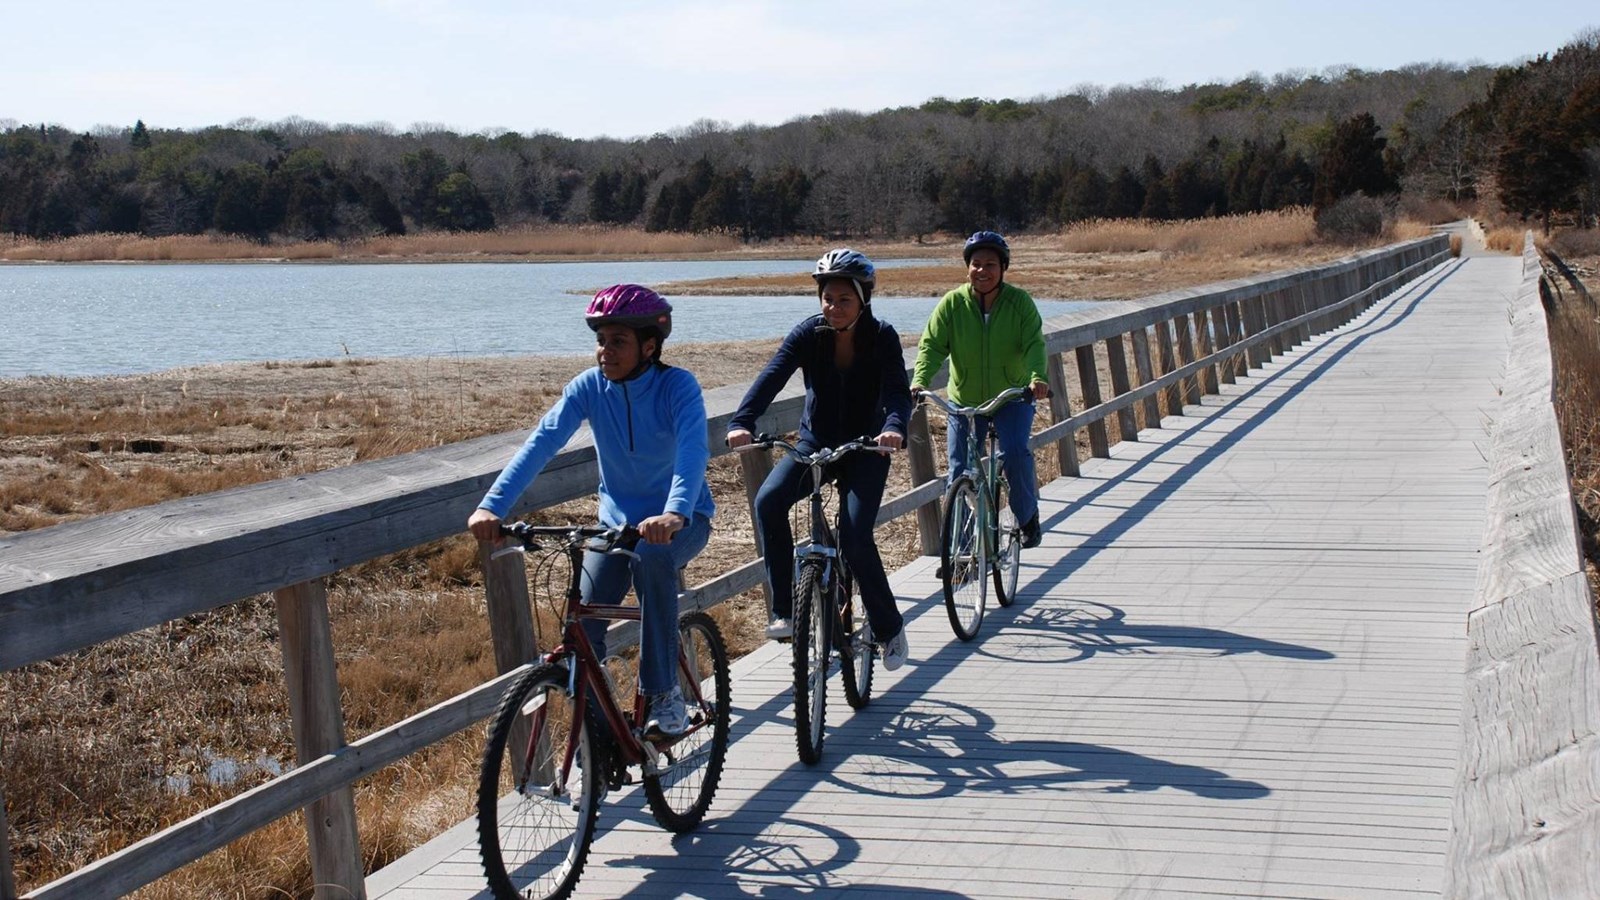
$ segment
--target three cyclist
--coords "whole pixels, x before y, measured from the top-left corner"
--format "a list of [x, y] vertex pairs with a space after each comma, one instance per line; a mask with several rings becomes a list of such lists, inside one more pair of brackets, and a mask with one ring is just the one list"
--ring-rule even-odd
[[[885, 449], [902, 448], [912, 409], [900, 337], [892, 326], [872, 315], [871, 303], [876, 268], [864, 254], [842, 247], [819, 258], [813, 273], [821, 309], [796, 325], [752, 384], [731, 420], [726, 442], [733, 448], [751, 444], [756, 422], [798, 368], [807, 390], [797, 444], [808, 453], [870, 435]], [[840, 544], [855, 576], [886, 670], [899, 669], [909, 654], [903, 619], [888, 581], [873, 532], [891, 464], [886, 455], [854, 452], [834, 465], [840, 500]], [[793, 597], [788, 549], [794, 546], [789, 510], [810, 493], [807, 467], [788, 455], [779, 460], [759, 491], [755, 503], [756, 525], [765, 549], [764, 562], [772, 592], [772, 617], [766, 632], [769, 639], [791, 638]]]
[[[678, 654], [678, 573], [709, 541], [714, 504], [705, 478], [709, 454], [701, 386], [691, 373], [662, 362], [662, 346], [672, 329], [671, 306], [652, 289], [624, 283], [598, 291], [590, 302], [584, 319], [596, 336], [596, 366], [576, 375], [499, 476], [468, 521], [469, 531], [480, 540], [499, 542], [498, 526], [542, 469], [586, 421], [592, 430], [599, 470], [599, 521], [606, 526], [633, 524], [641, 534], [635, 558], [586, 552], [583, 585], [585, 602], [614, 605], [633, 585], [641, 608], [639, 681], [650, 705], [645, 732], [676, 736], [689, 726], [675, 671]], [[584, 622], [599, 657], [605, 656], [603, 619]]]
[[[962, 254], [968, 270], [968, 282], [945, 294], [933, 311], [920, 339], [910, 391], [922, 393], [948, 357], [950, 365], [949, 396], [958, 406], [980, 406], [1011, 387], [1029, 387], [1032, 398], [1002, 406], [988, 423], [980, 419], [979, 428], [995, 428], [1011, 493], [1009, 507], [1023, 527], [1023, 547], [1032, 548], [1041, 542], [1034, 457], [1028, 446], [1036, 401], [1049, 395], [1041, 314], [1029, 293], [1003, 280], [1010, 263], [1010, 248], [1002, 235], [992, 231], [977, 231], [965, 241]], [[952, 481], [966, 469], [967, 421], [956, 415], [947, 419], [948, 478]]]

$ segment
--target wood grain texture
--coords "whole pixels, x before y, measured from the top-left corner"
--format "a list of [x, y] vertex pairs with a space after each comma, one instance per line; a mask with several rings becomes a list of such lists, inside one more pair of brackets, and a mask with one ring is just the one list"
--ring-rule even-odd
[[1467, 690], [1444, 895], [1453, 898], [1600, 897], [1600, 665], [1600, 631], [1596, 625], [1594, 601], [1582, 563], [1573, 506], [1552, 398], [1553, 371], [1543, 312], [1537, 296], [1537, 261], [1529, 234], [1522, 261], [1523, 276], [1508, 309], [1511, 335], [1488, 455], [1487, 522], [1468, 633]]
[[[281, 648], [298, 766], [344, 748], [345, 733], [325, 583], [319, 579], [275, 591]], [[364, 871], [352, 787], [346, 784], [311, 802], [303, 811], [315, 887], [314, 896], [320, 900], [365, 897]]]

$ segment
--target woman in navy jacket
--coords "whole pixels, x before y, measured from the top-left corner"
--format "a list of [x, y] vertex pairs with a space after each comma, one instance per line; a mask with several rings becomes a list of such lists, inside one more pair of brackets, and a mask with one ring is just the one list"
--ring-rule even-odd
[[[870, 302], [875, 280], [875, 267], [862, 253], [839, 248], [820, 258], [814, 272], [822, 313], [804, 319], [791, 332], [751, 386], [730, 423], [727, 441], [732, 448], [750, 444], [755, 423], [797, 368], [802, 371], [807, 393], [798, 444], [807, 451], [837, 446], [865, 436], [892, 450], [902, 447], [912, 405], [900, 338], [892, 326], [873, 317]], [[909, 653], [901, 618], [872, 533], [891, 463], [885, 454], [854, 452], [835, 464], [841, 503], [840, 541], [857, 581], [886, 669], [899, 669]], [[762, 536], [767, 574], [772, 590], [774, 617], [767, 630], [768, 637], [781, 640], [792, 636], [791, 549], [794, 543], [789, 514], [794, 504], [809, 495], [808, 469], [787, 454], [774, 468], [755, 498], [757, 526]]]

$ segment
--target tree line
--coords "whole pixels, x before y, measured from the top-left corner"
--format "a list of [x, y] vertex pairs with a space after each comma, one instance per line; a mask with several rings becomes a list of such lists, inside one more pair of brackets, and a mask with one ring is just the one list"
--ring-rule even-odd
[[1419, 65], [1379, 72], [1350, 68], [1249, 77], [1231, 84], [1094, 87], [1032, 101], [935, 98], [919, 106], [871, 112], [828, 111], [767, 128], [701, 121], [673, 132], [636, 139], [570, 139], [551, 133], [460, 134], [438, 127], [332, 126], [296, 119], [175, 131], [134, 124], [80, 134], [60, 127], [0, 121], [0, 230], [36, 238], [114, 231], [158, 235], [218, 232], [258, 239], [345, 239], [423, 231], [473, 231], [524, 224], [605, 222], [662, 231], [725, 232], [751, 241], [790, 235], [919, 236], [937, 231], [1038, 229], [1100, 217], [1189, 218], [1310, 205], [1320, 210], [1351, 194], [1496, 201], [1524, 216], [1572, 215], [1592, 224], [1600, 195], [1600, 32], [1589, 32], [1554, 53], [1514, 67]]

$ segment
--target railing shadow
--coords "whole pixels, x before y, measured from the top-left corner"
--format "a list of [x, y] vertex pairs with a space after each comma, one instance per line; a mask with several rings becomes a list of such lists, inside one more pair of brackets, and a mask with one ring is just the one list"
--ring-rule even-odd
[[[1123, 483], [1132, 481], [1205, 429], [1217, 430], [1219, 413], [1240, 406], [1286, 378], [1299, 377], [1294, 384], [1243, 420], [1227, 423], [1227, 431], [1205, 449], [1155, 481], [1139, 501], [1033, 579], [1030, 584], [1057, 583], [1154, 512], [1181, 487], [1260, 426], [1363, 343], [1402, 324], [1437, 287], [1463, 264], [1459, 259], [1422, 278], [1363, 313], [1369, 320], [1346, 332], [1355, 336], [1330, 353], [1328, 343], [1306, 347], [1300, 355], [1282, 364], [1276, 371], [1255, 376], [1257, 383], [1216, 406], [1208, 406], [1204, 418], [1170, 436], [1153, 450], [1040, 522], [1047, 532]], [[1388, 321], [1380, 321], [1378, 309], [1386, 311], [1403, 302], [1406, 306]], [[1024, 588], [1019, 599], [1026, 599], [1029, 592]], [[1423, 280], [1433, 279], [1424, 287]]]

